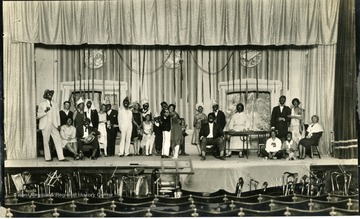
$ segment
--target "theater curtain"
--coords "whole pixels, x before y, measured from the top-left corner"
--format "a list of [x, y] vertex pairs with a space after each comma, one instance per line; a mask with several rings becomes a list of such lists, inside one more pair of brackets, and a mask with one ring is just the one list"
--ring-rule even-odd
[[4, 2], [4, 7], [6, 11], [9, 6], [15, 9], [12, 15], [14, 40], [20, 42], [52, 44], [112, 44], [135, 45], [262, 45], [315, 45], [320, 44], [324, 45], [335, 44], [337, 40], [337, 28], [339, 0], [215, 0], [124, 0], [120, 1], [111, 0], [107, 1], [29, 1]]
[[[4, 133], [7, 158], [12, 159], [36, 158], [36, 114], [35, 89], [34, 52], [34, 44], [24, 43], [11, 43], [10, 35], [5, 33], [3, 38], [4, 42], [4, 77], [3, 83], [5, 100], [4, 103]], [[4, 11], [4, 27], [9, 27], [11, 11]]]
[[[83, 82], [82, 90], [92, 90], [92, 78], [99, 80], [125, 81], [128, 85], [128, 95], [132, 100], [141, 102], [144, 98], [149, 100], [150, 108], [153, 113], [160, 113], [160, 102], [165, 101], [176, 104], [178, 113], [183, 117], [191, 130], [195, 112], [195, 106], [197, 102], [204, 102], [204, 112], [208, 114], [211, 110], [211, 104], [213, 99], [220, 101], [218, 86], [219, 82], [227, 82], [229, 91], [233, 91], [233, 80], [239, 80], [244, 83], [241, 89], [245, 92], [247, 79], [270, 80], [278, 80], [282, 82], [281, 92], [276, 94], [276, 99], [283, 94], [287, 96], [286, 104], [290, 106], [293, 98], [301, 99], [301, 105], [305, 110], [305, 123], [310, 124], [312, 115], [319, 115], [321, 124], [325, 130], [320, 146], [321, 154], [329, 154], [330, 141], [333, 130], [333, 115], [335, 76], [335, 57], [336, 45], [331, 46], [301, 47], [251, 47], [245, 46], [225, 48], [213, 47], [206, 47], [194, 48], [190, 47], [152, 46], [80, 46], [76, 47], [64, 46], [51, 46], [56, 53], [56, 60], [50, 60], [49, 63], [56, 63], [57, 70], [51, 78], [57, 78], [59, 82], [79, 80], [79, 72], [82, 76], [82, 80], [90, 78], [90, 84]], [[86, 48], [104, 49], [106, 59], [103, 66], [93, 70], [84, 64], [84, 57], [87, 52]], [[247, 49], [255, 49], [261, 53], [261, 60], [255, 67], [247, 68], [241, 64], [241, 53]], [[172, 63], [174, 51], [178, 51], [182, 58], [182, 64], [174, 69]], [[229, 111], [225, 106], [220, 106], [221, 111]], [[57, 99], [60, 107], [63, 100]], [[55, 92], [60, 97], [61, 90]], [[43, 47], [39, 46], [39, 54]], [[272, 83], [267, 86], [274, 86]], [[115, 94], [119, 94], [116, 89]]]
[[334, 126], [334, 156], [338, 158], [346, 159], [358, 157], [358, 144], [357, 140], [356, 117], [357, 92], [356, 79], [356, 67], [355, 44], [355, 4], [354, 0], [348, 0], [340, 2], [340, 12], [338, 40], [336, 58], [336, 78], [337, 84], [335, 91], [335, 102], [334, 115], [335, 119]]

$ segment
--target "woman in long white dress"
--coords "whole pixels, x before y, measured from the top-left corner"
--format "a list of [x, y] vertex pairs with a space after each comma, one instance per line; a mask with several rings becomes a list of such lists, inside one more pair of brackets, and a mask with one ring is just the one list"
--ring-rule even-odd
[[102, 104], [100, 108], [99, 117], [99, 121], [98, 130], [100, 133], [98, 139], [100, 150], [102, 149], [104, 152], [104, 156], [107, 157], [107, 135], [106, 126], [107, 122], [106, 105], [104, 104]]
[[297, 97], [292, 100], [292, 104], [293, 106], [291, 110], [291, 115], [288, 116], [292, 119], [291, 120], [289, 128], [289, 131], [292, 132], [293, 140], [297, 143], [298, 143], [300, 139], [304, 138], [305, 134], [304, 126], [303, 122], [304, 114], [305, 114], [304, 109], [303, 109], [299, 107], [300, 103], [300, 101]]

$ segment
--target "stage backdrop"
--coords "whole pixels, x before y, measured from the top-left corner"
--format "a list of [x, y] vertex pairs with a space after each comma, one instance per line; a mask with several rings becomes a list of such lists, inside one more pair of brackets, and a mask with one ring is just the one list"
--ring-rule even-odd
[[[335, 45], [329, 46], [311, 46], [255, 47], [244, 46], [227, 48], [211, 47], [199, 47], [141, 46], [99, 46], [95, 47], [83, 46], [45, 46], [37, 45], [35, 50], [36, 58], [36, 76], [44, 79], [44, 77], [57, 78], [57, 82], [54, 87], [59, 106], [61, 107], [61, 98], [60, 82], [83, 80], [81, 89], [92, 92], [93, 87], [92, 80], [106, 80], [127, 82], [128, 86], [127, 94], [132, 101], [149, 100], [151, 112], [160, 113], [160, 102], [176, 103], [178, 113], [184, 117], [191, 130], [195, 113], [195, 106], [197, 102], [204, 102], [204, 113], [210, 113], [212, 100], [225, 103], [231, 102], [235, 105], [240, 102], [244, 104], [246, 110], [249, 114], [251, 121], [255, 120], [250, 113], [253, 107], [253, 101], [257, 102], [256, 91], [261, 92], [265, 89], [274, 87], [273, 81], [281, 81], [281, 88], [270, 95], [275, 95], [273, 104], [264, 106], [265, 110], [269, 114], [273, 107], [277, 105], [280, 95], [287, 95], [287, 103], [290, 107], [292, 98], [299, 98], [305, 111], [305, 123], [311, 123], [310, 117], [315, 114], [320, 115], [320, 121], [325, 130], [321, 143], [321, 153], [329, 154], [331, 134], [333, 130], [333, 106], [335, 67]], [[222, 95], [218, 84], [222, 82], [226, 83], [228, 93], [240, 91], [236, 85], [237, 80], [242, 83], [240, 89], [243, 93], [243, 100], [233, 100], [231, 95]], [[101, 63], [94, 67], [87, 58], [89, 52], [94, 51], [96, 48]], [[42, 92], [50, 85], [37, 80], [38, 102], [42, 101]], [[253, 86], [250, 91], [248, 82], [256, 80], [257, 84], [266, 82], [266, 86]], [[231, 115], [231, 106], [220, 105], [220, 109]], [[81, 87], [77, 85], [75, 90], [79, 91]], [[245, 101], [245, 95], [252, 100]], [[114, 90], [115, 94], [119, 96], [118, 90]], [[49, 73], [48, 69], [55, 69]], [[225, 101], [219, 99], [226, 97]], [[263, 127], [269, 127], [269, 123]], [[256, 53], [256, 57], [251, 56]]]
[[[288, 54], [279, 55], [282, 59], [275, 58], [270, 63], [277, 63], [278, 67], [275, 72], [281, 75], [286, 75], [283, 71], [289, 62], [281, 62], [288, 57], [291, 61], [292, 53], [300, 56], [298, 64], [288, 72], [300, 71], [307, 69], [305, 74], [309, 74], [305, 82], [301, 81], [301, 86], [309, 86], [316, 89], [314, 93], [308, 92], [306, 96], [291, 95], [284, 88], [282, 92], [289, 97], [296, 96], [301, 98], [308, 114], [317, 113], [327, 121], [332, 121], [333, 116], [329, 116], [333, 109], [327, 105], [326, 98], [333, 92], [334, 78], [333, 63], [337, 38], [339, 2], [351, 5], [354, 1], [324, 0], [307, 1], [301, 0], [290, 1], [285, 0], [255, 1], [251, 0], [241, 1], [200, 1], [185, 0], [171, 1], [128, 1], [33, 1], [29, 2], [15, 1], [4, 2], [4, 52], [5, 142], [9, 159], [36, 158], [36, 127], [35, 123], [36, 111], [35, 88], [34, 43], [78, 45], [86, 43], [90, 44], [167, 45], [258, 45], [262, 46], [277, 45], [312, 45], [317, 47], [306, 50], [296, 49]], [[207, 100], [215, 95], [214, 88], [221, 77], [228, 81], [240, 74], [240, 69], [215, 77], [205, 73], [208, 59], [226, 60], [232, 54], [228, 50], [223, 55], [216, 56], [196, 48], [192, 48], [185, 56], [202, 63], [187, 66], [189, 76], [178, 73], [179, 69], [153, 74], [162, 79], [162, 84], [157, 80], [145, 80], [146, 76], [137, 73], [139, 80], [131, 80], [136, 73], [126, 74], [126, 71], [111, 71], [124, 73], [124, 79], [118, 74], [121, 81], [131, 81], [131, 91], [132, 99], [142, 98], [141, 94], [154, 86], [138, 86], [145, 81], [150, 81], [166, 93], [154, 92], [160, 99], [171, 100], [176, 99], [177, 105], [190, 108], [189, 119], [193, 113], [193, 104], [199, 100]], [[118, 52], [128, 64], [133, 63], [133, 58], [138, 59], [137, 63], [144, 63], [144, 48], [132, 49]], [[184, 94], [177, 89], [195, 90], [197, 95], [185, 99], [189, 106], [182, 104], [179, 100], [185, 101]], [[133, 68], [141, 73], [154, 67], [143, 67], [122, 65], [125, 70]], [[244, 78], [255, 78], [254, 74], [261, 75], [260, 67], [250, 73]], [[178, 86], [179, 79], [189, 80], [187, 86]], [[219, 70], [222, 65], [218, 64], [218, 68], [210, 65], [207, 71]], [[159, 60], [164, 54], [153, 55], [152, 59]], [[327, 131], [331, 130], [332, 122], [328, 122]], [[147, 61], [159, 67], [159, 63]], [[344, 113], [340, 118], [348, 120]], [[133, 89], [143, 89], [140, 91], [134, 93]], [[290, 91], [290, 82], [285, 87]], [[158, 103], [153, 101], [152, 105], [157, 107]], [[177, 110], [184, 115], [184, 109]], [[339, 8], [348, 13], [347, 8]], [[346, 124], [343, 129], [354, 124]], [[349, 139], [345, 135], [339, 139]], [[201, 82], [206, 86], [198, 86]], [[330, 106], [334, 103], [330, 99]], [[300, 80], [297, 76], [294, 81]], [[194, 69], [194, 74], [189, 74]]]

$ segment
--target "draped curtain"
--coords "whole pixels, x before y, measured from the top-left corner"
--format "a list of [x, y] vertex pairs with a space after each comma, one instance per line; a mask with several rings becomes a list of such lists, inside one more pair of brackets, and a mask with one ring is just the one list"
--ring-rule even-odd
[[336, 77], [337, 85], [335, 91], [335, 106], [334, 111], [335, 115], [334, 132], [334, 156], [338, 158], [346, 159], [358, 157], [358, 146], [356, 124], [356, 104], [357, 97], [356, 74], [355, 41], [355, 4], [354, 0], [341, 1], [340, 8], [341, 19], [339, 19], [339, 28], [336, 58]]
[[[321, 145], [321, 152], [328, 155], [331, 136], [333, 129], [333, 102], [335, 72], [335, 55], [336, 45], [331, 46], [301, 47], [253, 47], [245, 46], [225, 48], [219, 47], [201, 47], [197, 48], [162, 46], [54, 46], [56, 60], [51, 60], [58, 68], [52, 78], [58, 78], [59, 83], [76, 80], [84, 80], [90, 79], [90, 84], [83, 82], [82, 90], [92, 91], [92, 79], [99, 80], [125, 81], [128, 85], [128, 95], [132, 101], [141, 101], [145, 98], [149, 100], [150, 108], [153, 113], [160, 113], [160, 102], [175, 103], [180, 116], [184, 117], [191, 130], [195, 112], [195, 106], [197, 102], [205, 103], [204, 112], [210, 113], [212, 100], [219, 100], [220, 95], [217, 85], [221, 82], [228, 82], [228, 91], [234, 90], [233, 80], [239, 80], [245, 83], [248, 79], [281, 80], [283, 85], [281, 93], [276, 94], [276, 99], [283, 94], [287, 96], [287, 105], [291, 106], [291, 100], [296, 97], [300, 99], [305, 110], [305, 123], [311, 123], [310, 117], [315, 114], [320, 115], [320, 121], [325, 130]], [[100, 68], [94, 69], [87, 67], [84, 58], [89, 48], [103, 50], [106, 58], [104, 65]], [[249, 49], [261, 52], [261, 59], [258, 65], [248, 68], [241, 64], [241, 52]], [[181, 54], [182, 62], [174, 68], [173, 61], [175, 53]], [[219, 106], [223, 111], [227, 111], [226, 106]], [[246, 85], [240, 89], [246, 92]], [[59, 105], [65, 100], [58, 100]], [[60, 94], [60, 89], [56, 93]], [[267, 86], [275, 86], [271, 84]]]
[[53, 1], [5, 2], [4, 6], [14, 7], [16, 13], [12, 14], [13, 20], [13, 40], [20, 42], [54, 44], [116, 44], [135, 45], [225, 45], [300, 45], [335, 44], [337, 39], [337, 29], [339, 0], [218, 0], [214, 1], [202, 0], [124, 0], [118, 1], [111, 0], [107, 1]]
[[[7, 145], [8, 159], [36, 158], [36, 128], [35, 119], [36, 115], [34, 65], [34, 43], [77, 45], [86, 43], [91, 44], [156, 45], [202, 45], [206, 46], [217, 45], [228, 46], [235, 45], [259, 45], [263, 46], [276, 45], [314, 45], [314, 47], [299, 51], [295, 48], [291, 52], [285, 51], [278, 58], [272, 55], [265, 59], [274, 64], [272, 72], [265, 73], [258, 69], [259, 77], [278, 77], [285, 81], [297, 80], [300, 76], [293, 74], [287, 74], [287, 68], [295, 72], [302, 72], [308, 77], [300, 77], [303, 83], [296, 84], [294, 89], [290, 89], [290, 83], [283, 83], [283, 93], [291, 97], [296, 95], [303, 100], [307, 115], [314, 113], [330, 119], [328, 129], [331, 129], [332, 116], [327, 115], [332, 103], [327, 104], [317, 99], [324, 106], [318, 107], [312, 106], [312, 100], [307, 100], [306, 94], [301, 92], [300, 85], [307, 87], [304, 81], [319, 81], [318, 94], [325, 93], [324, 89], [333, 88], [332, 61], [335, 51], [333, 47], [337, 42], [339, 0], [246, 0], [242, 1], [234, 0], [209, 1], [203, 0], [149, 0], [133, 0], [109, 1], [5, 1], [3, 5], [4, 23], [4, 81], [5, 101], [4, 105], [5, 129], [5, 144]], [[222, 53], [201, 51], [191, 46], [184, 55], [184, 75], [179, 74], [179, 68], [168, 72], [162, 68], [151, 76], [145, 75], [143, 80], [141, 74], [129, 74], [130, 70], [121, 71], [117, 77], [130, 83], [132, 99], [141, 98], [145, 90], [151, 97], [156, 96], [156, 101], [151, 105], [159, 107], [159, 100], [171, 100], [174, 94], [176, 98], [175, 102], [184, 108], [177, 110], [184, 115], [189, 102], [189, 115], [193, 115], [195, 101], [206, 101], [213, 97], [217, 97], [217, 82], [228, 79], [256, 77], [256, 69], [245, 73], [243, 68], [227, 67], [220, 74], [206, 74], [201, 68], [212, 72], [219, 69], [228, 58], [239, 56], [239, 50], [232, 53], [231, 49]], [[135, 51], [120, 51], [125, 60], [131, 60], [136, 57], [150, 56], [145, 63], [145, 69], [150, 70], [162, 63], [163, 54], [154, 52], [154, 56], [150, 57], [151, 51], [140, 47]], [[296, 54], [304, 61], [287, 66], [288, 62], [282, 62]], [[183, 91], [196, 86], [195, 96]], [[319, 61], [310, 65], [309, 57], [319, 57]], [[194, 64], [186, 66], [185, 59], [197, 60]], [[112, 63], [124, 67], [124, 63], [119, 60]], [[160, 84], [166, 92], [162, 93], [160, 89], [153, 89]], [[213, 60], [218, 59], [220, 63], [213, 62], [205, 63], [209, 58]], [[229, 65], [237, 63], [238, 59], [230, 59]], [[138, 85], [144, 81], [146, 82], [143, 87]], [[142, 89], [134, 93], [133, 89]], [[131, 65], [138, 66], [131, 61]], [[328, 57], [323, 55], [329, 52]], [[292, 94], [295, 89], [299, 90]]]

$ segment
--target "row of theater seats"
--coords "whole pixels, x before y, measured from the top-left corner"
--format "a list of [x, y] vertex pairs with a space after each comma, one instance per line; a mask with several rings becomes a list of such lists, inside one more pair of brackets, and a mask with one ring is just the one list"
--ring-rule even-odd
[[152, 208], [125, 212], [123, 211], [114, 211], [103, 208], [85, 211], [71, 211], [54, 208], [54, 209], [32, 212], [26, 212], [15, 210], [8, 208], [6, 213], [6, 217], [48, 217], [46, 218], [53, 217], [230, 217], [243, 216], [247, 217], [254, 216], [258, 217], [267, 216], [343, 216], [358, 215], [358, 211], [341, 209], [334, 207], [318, 210], [311, 211], [284, 207], [286, 208], [271, 211], [265, 210], [255, 210], [242, 208], [228, 211], [208, 211], [195, 208], [182, 211], [178, 211], [170, 212], [165, 210], [151, 209]]
[[359, 211], [358, 195], [351, 196], [327, 195], [311, 197], [297, 195], [285, 196], [256, 195], [245, 197], [237, 197], [225, 194], [217, 196], [207, 196], [187, 195], [180, 198], [165, 197], [159, 196], [137, 198], [131, 197], [118, 197], [100, 198], [88, 197], [67, 198], [47, 197], [35, 198], [31, 201], [27, 201], [23, 198], [17, 197], [7, 198], [6, 206], [7, 210], [7, 217], [72, 217], [82, 216], [87, 217], [132, 217], [153, 216], [157, 217], [164, 216], [168, 217], [183, 216], [189, 217], [194, 216], [266, 216], [307, 215], [317, 216], [344, 215], [358, 215]]

